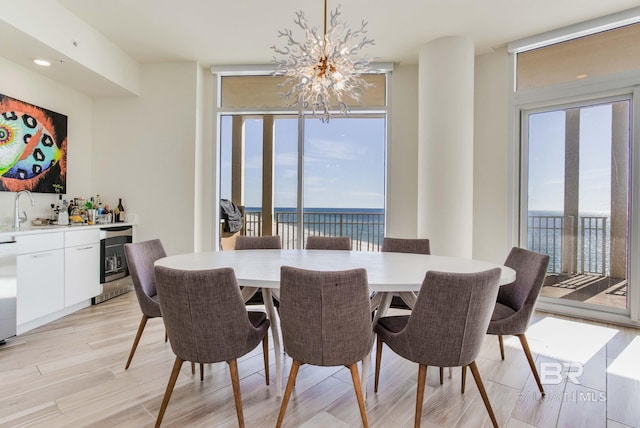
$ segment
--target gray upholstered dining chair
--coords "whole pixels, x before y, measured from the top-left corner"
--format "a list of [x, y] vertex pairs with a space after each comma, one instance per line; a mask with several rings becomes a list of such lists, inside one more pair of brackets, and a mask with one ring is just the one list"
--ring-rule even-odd
[[405, 238], [398, 238], [384, 237], [381, 249], [382, 252], [412, 253], [417, 254], [430, 254], [430, 243], [429, 239], [419, 238], [415, 239]]
[[[142, 317], [125, 368], [128, 369], [136, 350], [145, 327], [149, 318], [153, 318], [162, 317], [156, 291], [156, 285], [154, 273], [154, 262], [159, 259], [167, 256], [160, 239], [155, 239], [143, 242], [125, 244], [124, 248], [127, 265], [129, 269], [138, 303], [142, 312]], [[165, 341], [168, 339], [165, 333]]]
[[[267, 249], [281, 249], [281, 241], [280, 237], [276, 235], [268, 236], [246, 236], [242, 235], [237, 237], [235, 244], [235, 250]], [[242, 286], [241, 288], [243, 300], [248, 304], [261, 304], [264, 302], [260, 298], [253, 300], [253, 296], [261, 289], [257, 287], [252, 287]]]
[[233, 269], [227, 268], [188, 271], [158, 266], [155, 270], [158, 293], [160, 297], [160, 305], [172, 350], [176, 356], [175, 361], [157, 418], [156, 427], [160, 426], [183, 362], [213, 363], [225, 361], [229, 366], [239, 427], [244, 427], [237, 359], [251, 351], [262, 341], [266, 377], [268, 382], [268, 328], [270, 324], [264, 312], [246, 311]]
[[236, 240], [235, 246], [235, 250], [260, 249], [281, 249], [281, 241], [280, 237], [276, 235], [270, 236], [238, 236]]
[[276, 426], [281, 427], [300, 365], [305, 363], [320, 366], [346, 366], [350, 370], [363, 424], [367, 428], [368, 423], [357, 363], [367, 357], [371, 350], [373, 341], [366, 269], [357, 269], [342, 271], [313, 271], [284, 266], [281, 269], [280, 302], [280, 315], [283, 340], [286, 351], [293, 361]]
[[[430, 255], [430, 243], [429, 239], [423, 238], [398, 238], [384, 237], [381, 250], [383, 252], [408, 253]], [[406, 309], [410, 308], [402, 299], [402, 295], [394, 295], [391, 303], [391, 307]], [[414, 301], [417, 295], [414, 291], [412, 300]]]
[[[154, 262], [159, 259], [167, 256], [160, 239], [154, 239], [136, 243], [129, 243], [124, 245], [125, 255], [139, 305], [142, 312], [142, 318], [137, 331], [125, 368], [126, 371], [129, 367], [146, 325], [149, 318], [153, 318], [162, 317], [157, 296], [154, 269]], [[200, 364], [200, 378], [203, 379], [203, 366]], [[193, 362], [191, 365], [193, 375], [195, 373], [195, 365]], [[168, 338], [165, 331], [165, 343]]]
[[485, 336], [497, 295], [501, 272], [498, 267], [487, 271], [475, 273], [450, 273], [430, 271], [426, 274], [415, 305], [410, 315], [385, 317], [379, 319], [374, 328], [377, 338], [375, 377], [375, 393], [378, 388], [383, 343], [387, 344], [396, 354], [419, 364], [414, 427], [420, 426], [422, 412], [427, 366], [448, 367], [469, 366], [471, 370], [494, 427], [498, 425], [475, 362]]
[[[423, 238], [400, 238], [384, 237], [380, 252], [410, 253], [417, 254], [430, 255], [430, 243], [429, 239]], [[403, 299], [399, 293], [393, 293], [392, 299], [390, 303], [390, 307], [401, 309], [410, 309], [410, 306]], [[440, 367], [440, 384], [443, 384], [443, 380], [444, 376], [443, 367]], [[412, 302], [417, 299], [417, 292], [406, 292], [412, 294]], [[372, 309], [375, 305], [379, 310], [379, 304], [382, 302], [377, 302], [377, 305], [372, 303]], [[387, 307], [381, 310], [386, 311]]]
[[308, 236], [307, 239], [305, 249], [310, 250], [352, 250], [352, 245], [351, 238], [346, 236]]
[[[519, 339], [540, 392], [544, 396], [545, 392], [541, 383], [525, 334], [527, 329], [546, 274], [550, 256], [514, 246], [510, 252], [504, 264], [516, 271], [516, 278], [514, 282], [500, 287], [492, 317], [488, 327], [487, 334], [498, 335], [501, 357], [504, 361], [504, 352], [503, 335], [516, 335]], [[464, 393], [465, 372], [463, 368], [462, 389]]]

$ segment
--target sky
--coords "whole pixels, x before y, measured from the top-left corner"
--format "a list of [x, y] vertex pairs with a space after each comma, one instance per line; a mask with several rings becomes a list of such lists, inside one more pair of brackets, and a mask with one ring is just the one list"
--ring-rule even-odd
[[[380, 117], [372, 118], [334, 118], [323, 124], [320, 119], [308, 118], [305, 123], [304, 190], [304, 203], [306, 208], [384, 208], [385, 158], [385, 119]], [[297, 171], [297, 135], [298, 123], [296, 114], [288, 117], [277, 117], [275, 124], [275, 207], [296, 207]], [[245, 122], [245, 207], [261, 207], [262, 159], [262, 120], [249, 118]], [[230, 116], [223, 116], [221, 131], [221, 198], [230, 199], [230, 167], [231, 121]]]
[[[556, 110], [529, 115], [529, 148], [528, 207], [529, 211], [563, 211], [564, 202], [565, 164], [565, 110]], [[612, 110], [611, 103], [580, 108], [580, 125], [579, 138], [580, 142], [579, 163], [579, 211], [586, 213], [609, 213], [611, 209], [611, 152]]]
[[[319, 119], [309, 118], [305, 121], [304, 202], [306, 208], [384, 208], [385, 134], [385, 120], [381, 118], [334, 118], [328, 123], [322, 123]], [[529, 169], [528, 210], [533, 211], [564, 211], [565, 109], [534, 113], [529, 116]], [[612, 108], [610, 103], [580, 108], [579, 211], [585, 213], [610, 213], [611, 200], [611, 142]], [[295, 207], [297, 182], [297, 115], [277, 117], [275, 128], [275, 207]], [[245, 207], [261, 207], [262, 173], [262, 119], [250, 118], [245, 121]], [[230, 199], [230, 173], [231, 115], [222, 118], [221, 139], [221, 197]]]

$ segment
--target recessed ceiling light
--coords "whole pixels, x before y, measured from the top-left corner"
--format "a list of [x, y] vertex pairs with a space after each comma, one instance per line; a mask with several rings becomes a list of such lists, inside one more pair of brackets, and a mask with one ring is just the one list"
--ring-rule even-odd
[[576, 77], [576, 79], [583, 79], [588, 77], [588, 74], [578, 74]]
[[41, 66], [49, 66], [52, 64], [48, 61], [43, 59], [34, 59], [34, 63]]

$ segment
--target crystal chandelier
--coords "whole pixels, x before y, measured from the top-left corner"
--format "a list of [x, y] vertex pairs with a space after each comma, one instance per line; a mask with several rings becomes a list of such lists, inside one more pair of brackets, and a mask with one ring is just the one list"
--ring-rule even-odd
[[330, 13], [329, 28], [327, 28], [327, 1], [324, 0], [324, 31], [320, 34], [317, 28], [310, 27], [302, 11], [297, 12], [294, 22], [306, 33], [306, 39], [301, 42], [295, 41], [291, 30], [280, 30], [278, 36], [286, 39], [287, 45], [282, 48], [272, 46], [273, 51], [285, 57], [281, 59], [273, 58], [277, 65], [275, 75], [287, 77], [281, 85], [289, 90], [282, 95], [293, 102], [289, 105], [302, 111], [310, 109], [314, 117], [320, 115], [323, 122], [329, 122], [332, 105], [346, 115], [349, 111], [346, 98], [351, 98], [352, 102], [359, 103], [363, 91], [372, 86], [360, 75], [370, 70], [370, 62], [365, 56], [361, 56], [361, 50], [375, 42], [365, 36], [367, 21], [362, 21], [360, 29], [355, 31], [348, 28], [346, 24], [338, 19], [340, 15], [339, 6]]

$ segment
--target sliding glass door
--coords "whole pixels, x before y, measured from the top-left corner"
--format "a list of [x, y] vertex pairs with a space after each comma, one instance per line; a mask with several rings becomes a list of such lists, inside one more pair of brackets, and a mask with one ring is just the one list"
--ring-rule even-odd
[[577, 305], [598, 305], [613, 311], [627, 311], [628, 273], [630, 129], [631, 98], [597, 100], [582, 104], [526, 111], [523, 115], [523, 155], [521, 244], [532, 250], [549, 254], [550, 260], [547, 277], [541, 294], [543, 298], [557, 299]]

